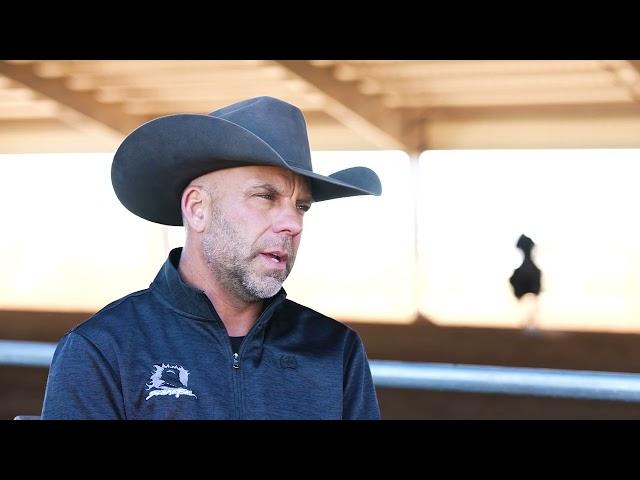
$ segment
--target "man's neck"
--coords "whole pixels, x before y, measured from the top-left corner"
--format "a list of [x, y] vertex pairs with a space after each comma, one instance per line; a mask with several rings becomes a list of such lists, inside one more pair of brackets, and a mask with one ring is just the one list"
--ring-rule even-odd
[[206, 265], [206, 261], [195, 253], [184, 247], [180, 258], [178, 271], [183, 281], [195, 288], [203, 291], [211, 302], [230, 336], [245, 336], [256, 321], [262, 310], [263, 302], [247, 302], [228, 292], [215, 277], [213, 273]]

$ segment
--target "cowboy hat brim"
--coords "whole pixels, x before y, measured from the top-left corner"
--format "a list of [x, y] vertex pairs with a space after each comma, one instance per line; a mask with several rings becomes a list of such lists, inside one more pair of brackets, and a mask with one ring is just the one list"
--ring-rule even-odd
[[287, 163], [269, 144], [255, 134], [239, 125], [221, 118], [200, 114], [177, 114], [157, 118], [142, 125], [128, 135], [115, 153], [111, 171], [111, 178], [116, 195], [126, 208], [136, 215], [156, 223], [178, 226], [182, 224], [180, 201], [183, 191], [193, 179], [216, 170], [240, 166], [259, 165], [277, 166], [295, 172], [309, 179], [313, 198], [315, 202], [337, 198], [360, 195], [381, 195], [381, 184], [377, 174], [367, 167], [353, 167], [325, 176]]

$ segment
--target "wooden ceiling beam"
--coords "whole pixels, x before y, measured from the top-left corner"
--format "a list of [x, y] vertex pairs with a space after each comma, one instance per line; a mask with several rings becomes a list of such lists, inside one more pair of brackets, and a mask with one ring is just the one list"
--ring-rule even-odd
[[[211, 98], [204, 100], [180, 100], [168, 98], [164, 99], [131, 99], [124, 102], [123, 109], [130, 115], [148, 116], [146, 115], [156, 116], [174, 113], [207, 113], [223, 107], [238, 101], [246, 99], [246, 95], [234, 97], [232, 96], [222, 96], [218, 98]], [[322, 110], [322, 104], [312, 99], [297, 95], [290, 95], [278, 97], [297, 106], [306, 112], [314, 112]]]
[[47, 78], [58, 78], [78, 74], [103, 75], [128, 75], [132, 74], [147, 75], [182, 73], [201, 73], [215, 71], [221, 68], [252, 69], [270, 63], [265, 60], [96, 60], [66, 60], [58, 61], [47, 60], [35, 62], [34, 66], [38, 75]]
[[598, 104], [560, 104], [526, 105], [472, 106], [462, 108], [440, 107], [428, 108], [418, 107], [402, 108], [403, 114], [409, 118], [421, 118], [425, 120], [456, 119], [475, 120], [490, 119], [499, 117], [558, 118], [574, 118], [587, 117], [591, 118], [608, 117], [623, 117], [636, 116], [640, 114], [640, 105], [632, 102], [610, 102]]
[[568, 61], [560, 60], [416, 60], [414, 61], [380, 61], [364, 63], [346, 61], [338, 65], [336, 74], [340, 76], [343, 70], [355, 69], [361, 77], [373, 76], [381, 79], [390, 78], [394, 79], [411, 78], [429, 79], [468, 77], [474, 78], [487, 75], [521, 75], [582, 72], [586, 73], [600, 70], [600, 60], [572, 60]]
[[279, 66], [258, 66], [251, 68], [237, 68], [233, 67], [216, 69], [208, 71], [192, 71], [188, 69], [180, 71], [153, 72], [149, 73], [137, 72], [130, 72], [118, 74], [75, 73], [68, 77], [67, 84], [73, 90], [93, 90], [101, 88], [144, 87], [158, 88], [164, 85], [189, 85], [193, 83], [209, 84], [213, 89], [222, 84], [250, 84], [281, 81], [286, 74]]
[[554, 90], [534, 92], [524, 94], [516, 92], [475, 93], [465, 94], [441, 94], [385, 95], [383, 103], [391, 108], [434, 108], [438, 107], [467, 109], [477, 107], [488, 108], [506, 106], [518, 106], [536, 108], [541, 105], [578, 104], [595, 105], [601, 103], [632, 103], [631, 95], [628, 89], [621, 86], [613, 87], [601, 89], [575, 90], [571, 92]]
[[336, 79], [333, 73], [335, 66], [319, 67], [308, 61], [285, 60], [276, 62], [296, 77], [306, 82], [325, 97], [324, 107], [326, 112], [346, 126], [381, 148], [397, 148], [410, 151], [414, 146], [404, 131], [405, 127], [401, 114], [384, 106], [379, 96], [367, 95], [360, 92], [355, 81], [341, 81]]
[[59, 119], [73, 127], [85, 132], [98, 133], [112, 138], [115, 136], [120, 137], [128, 133], [139, 125], [137, 120], [127, 115], [120, 105], [108, 105], [98, 102], [91, 93], [69, 91], [63, 78], [42, 78], [34, 72], [35, 65], [29, 64], [18, 64], [1, 61], [0, 66], [0, 74], [30, 89], [40, 97], [55, 101], [60, 106]]
[[625, 62], [629, 68], [627, 69], [628, 75], [623, 75], [624, 80], [626, 81], [636, 103], [640, 103], [640, 60], [630, 60]]

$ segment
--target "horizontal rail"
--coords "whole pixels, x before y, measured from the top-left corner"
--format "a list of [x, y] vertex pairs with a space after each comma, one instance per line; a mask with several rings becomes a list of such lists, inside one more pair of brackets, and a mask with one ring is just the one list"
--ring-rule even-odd
[[[374, 383], [378, 387], [504, 394], [636, 402], [640, 402], [640, 374], [627, 373], [488, 366], [436, 363], [422, 363], [380, 360], [369, 360]], [[49, 367], [57, 344], [51, 343], [0, 340], [0, 365], [13, 365], [39, 367]]]
[[399, 388], [524, 395], [581, 399], [609, 400], [633, 402], [640, 402], [640, 374], [627, 373], [508, 367], [451, 364], [437, 363], [417, 363], [393, 361], [373, 360], [369, 362], [376, 387]]
[[11, 365], [41, 367], [49, 367], [57, 344], [53, 343], [24, 341], [18, 341], [0, 340], [0, 365]]

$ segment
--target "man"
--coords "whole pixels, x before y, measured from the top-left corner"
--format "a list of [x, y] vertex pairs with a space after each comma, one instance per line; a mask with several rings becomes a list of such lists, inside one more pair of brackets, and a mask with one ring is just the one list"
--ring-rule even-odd
[[360, 337], [347, 326], [289, 300], [281, 286], [293, 266], [303, 227], [303, 218], [311, 203], [345, 196], [382, 193], [378, 175], [362, 166], [323, 176], [313, 172], [304, 117], [298, 108], [268, 96], [242, 101], [207, 115], [185, 114], [165, 116], [146, 123], [128, 135], [115, 154], [111, 178], [117, 196], [126, 208], [144, 219], [168, 225], [184, 225], [186, 232], [185, 247], [174, 249], [148, 289], [131, 294], [109, 305], [65, 334], [54, 354], [46, 389], [42, 419], [379, 419], [379, 410], [366, 354]]

